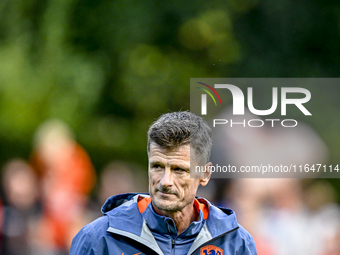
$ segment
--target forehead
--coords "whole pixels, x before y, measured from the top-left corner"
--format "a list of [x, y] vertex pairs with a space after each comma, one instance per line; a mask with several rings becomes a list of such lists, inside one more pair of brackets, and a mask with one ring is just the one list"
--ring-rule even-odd
[[176, 161], [189, 161], [190, 163], [190, 145], [185, 145], [170, 149], [162, 147], [155, 143], [151, 143], [150, 147], [149, 160], [150, 161], [155, 161], [162, 160], [171, 161], [169, 160]]

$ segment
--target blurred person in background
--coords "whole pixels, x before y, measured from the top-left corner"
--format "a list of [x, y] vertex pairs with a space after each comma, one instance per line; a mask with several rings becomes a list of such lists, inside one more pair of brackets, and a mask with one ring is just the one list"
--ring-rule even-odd
[[335, 190], [327, 181], [323, 180], [314, 180], [311, 184], [309, 184], [305, 190], [304, 195], [304, 199], [306, 204], [309, 209], [310, 213], [313, 217], [312, 221], [315, 226], [315, 232], [319, 232], [320, 240], [322, 237], [323, 241], [322, 251], [321, 255], [340, 255], [340, 206], [336, 202], [337, 198], [337, 194]]
[[223, 196], [222, 204], [227, 205], [235, 210], [236, 214], [238, 215], [238, 219], [242, 224], [253, 236], [257, 246], [258, 254], [265, 255], [275, 255], [273, 246], [266, 234], [261, 233], [260, 229], [262, 228], [263, 220], [266, 216], [266, 204], [269, 190], [268, 187], [268, 183], [269, 179], [249, 178], [239, 178], [234, 180], [222, 190]]
[[338, 251], [339, 245], [334, 243], [337, 233], [340, 227], [340, 212], [339, 207], [333, 201], [329, 204], [329, 198], [325, 199], [321, 204], [313, 208], [312, 204], [308, 204], [308, 200], [312, 199], [315, 205], [320, 196], [324, 191], [319, 187], [309, 187], [312, 189], [316, 189], [319, 194], [314, 196], [314, 198], [306, 198], [306, 192], [301, 179], [285, 179], [271, 179], [269, 184], [268, 201], [270, 205], [266, 212], [267, 217], [265, 218], [261, 227], [261, 231], [270, 239], [275, 246], [276, 254], [281, 255], [297, 254], [316, 255], [337, 254], [333, 251]]
[[87, 218], [87, 222], [82, 222], [82, 224], [73, 235], [72, 237], [85, 225], [91, 221], [97, 218], [102, 215], [98, 209], [106, 202], [107, 198], [113, 195], [132, 192], [147, 192], [147, 189], [144, 188], [147, 187], [147, 181], [145, 177], [141, 175], [142, 171], [138, 166], [122, 161], [112, 161], [105, 166], [100, 172], [100, 174], [95, 190], [95, 196], [91, 200], [88, 207]]
[[25, 161], [20, 159], [13, 159], [6, 164], [2, 169], [3, 173], [2, 181], [5, 198], [5, 204], [2, 219], [2, 231], [1, 254], [7, 255], [11, 255], [34, 254], [31, 249], [32, 242], [31, 238], [35, 230], [35, 224], [40, 214], [38, 203], [38, 180], [36, 174], [29, 164]]
[[102, 171], [99, 179], [98, 200], [101, 206], [104, 204], [108, 197], [117, 194], [132, 192], [146, 192], [145, 188], [147, 183], [147, 182], [143, 176], [139, 176], [140, 171], [134, 165], [121, 161], [114, 161], [106, 165]]
[[225, 197], [226, 201], [234, 208], [239, 220], [253, 235], [256, 242], [259, 254], [287, 255], [292, 254], [325, 255], [338, 254], [340, 241], [337, 235], [340, 228], [340, 210], [338, 205], [336, 205], [334, 195], [335, 193], [332, 187], [324, 181], [317, 181], [313, 184], [305, 191], [303, 184], [304, 182], [300, 179], [284, 178], [270, 179], [256, 179], [235, 179], [227, 190]]
[[88, 196], [94, 185], [96, 177], [90, 158], [82, 147], [76, 143], [68, 127], [62, 122], [58, 120], [51, 120], [42, 124], [38, 129], [36, 133], [34, 151], [32, 158], [32, 164], [41, 176], [42, 190], [43, 213], [39, 226], [39, 230], [36, 237], [36, 253], [49, 254], [67, 254], [70, 244], [70, 233], [77, 222], [84, 217], [85, 212], [88, 200]]

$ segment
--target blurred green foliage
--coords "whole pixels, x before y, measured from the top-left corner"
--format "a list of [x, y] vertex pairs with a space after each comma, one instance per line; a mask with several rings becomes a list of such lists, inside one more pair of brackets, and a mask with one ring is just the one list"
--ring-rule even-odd
[[[294, 1], [290, 0], [262, 1], [256, 0], [170, 1], [66, 0], [1, 0], [0, 8], [0, 164], [16, 156], [28, 158], [31, 152], [33, 134], [40, 123], [49, 118], [61, 118], [75, 131], [78, 140], [88, 151], [97, 169], [113, 159], [127, 160], [146, 165], [146, 130], [153, 120], [163, 112], [189, 109], [189, 78], [194, 77], [337, 77], [340, 63], [340, 3], [333, 0]], [[316, 120], [312, 123], [331, 149], [331, 163], [339, 163], [340, 153], [339, 117], [340, 104], [329, 106], [313, 105], [313, 111], [324, 111], [323, 119]], [[328, 91], [319, 90], [325, 103], [328, 99], [339, 103], [340, 86]]]

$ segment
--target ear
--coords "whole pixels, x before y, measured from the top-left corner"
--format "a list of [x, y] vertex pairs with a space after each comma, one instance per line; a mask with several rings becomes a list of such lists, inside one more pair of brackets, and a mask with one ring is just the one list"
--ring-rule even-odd
[[211, 168], [212, 164], [213, 163], [209, 162], [205, 165], [205, 169], [207, 169], [208, 170], [203, 173], [202, 172], [203, 176], [200, 179], [200, 185], [202, 186], [206, 186], [208, 183], [210, 179], [211, 175]]

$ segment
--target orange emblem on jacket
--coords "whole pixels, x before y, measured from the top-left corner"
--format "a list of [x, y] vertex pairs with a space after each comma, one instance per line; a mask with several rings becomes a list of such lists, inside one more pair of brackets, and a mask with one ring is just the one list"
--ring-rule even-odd
[[224, 253], [224, 251], [220, 248], [214, 245], [209, 245], [202, 247], [200, 250], [200, 255], [223, 255]]

